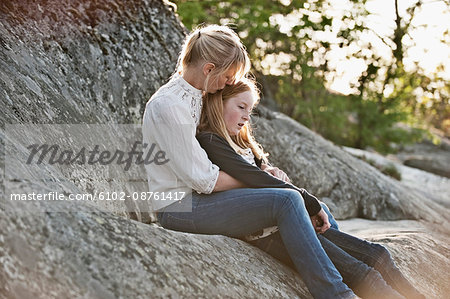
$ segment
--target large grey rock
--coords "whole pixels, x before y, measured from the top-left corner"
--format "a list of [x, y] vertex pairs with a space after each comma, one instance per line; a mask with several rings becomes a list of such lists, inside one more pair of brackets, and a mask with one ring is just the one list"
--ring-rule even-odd
[[447, 209], [450, 209], [450, 179], [445, 177], [441, 176], [415, 168], [409, 167], [404, 165], [393, 155], [389, 155], [385, 157], [373, 152], [366, 151], [358, 149], [345, 147], [344, 149], [356, 157], [372, 160], [377, 168], [390, 167], [394, 166], [401, 175], [401, 179], [399, 183], [404, 186], [409, 190], [417, 194], [423, 198], [426, 198], [435, 201]]
[[[139, 1], [67, 1], [53, 0], [41, 2], [31, 1], [8, 1], [0, 2], [0, 101], [2, 109], [0, 121], [3, 130], [6, 124], [105, 124], [140, 123], [146, 101], [169, 76], [174, 68], [185, 30], [169, 6], [160, 1], [143, 0]], [[79, 193], [92, 190], [111, 191], [121, 191], [108, 181], [108, 177], [99, 170], [80, 167], [68, 174], [52, 166], [42, 167], [32, 172], [11, 161], [14, 177], [6, 177], [10, 190], [26, 187], [26, 181], [50, 182], [42, 185], [52, 191], [52, 184], [64, 185], [64, 193]], [[106, 208], [118, 214], [149, 222], [148, 214], [141, 212], [140, 208], [111, 203]], [[115, 181], [128, 182], [119, 186], [128, 194], [136, 188], [124, 172], [115, 177]], [[60, 128], [49, 126], [37, 133], [56, 139], [61, 135]], [[125, 134], [112, 128], [104, 137], [126, 138]], [[143, 167], [137, 170], [139, 178], [146, 178]], [[139, 183], [139, 191], [146, 183], [142, 179]], [[5, 151], [3, 145], [0, 149], [2, 159]], [[25, 149], [19, 149], [18, 153], [25, 155]], [[5, 142], [4, 132], [2, 132], [2, 146]], [[0, 164], [4, 168], [3, 158]], [[3, 181], [3, 171], [0, 175]]]
[[145, 102], [169, 76], [173, 70], [185, 31], [181, 24], [168, 6], [157, 0], [115, 1], [84, 1], [80, 0], [70, 1], [51, 0], [42, 2], [34, 1], [19, 1], [5, 0], [0, 5], [0, 46], [1, 51], [0, 70], [0, 96], [3, 112], [0, 117], [1, 123], [108, 123], [140, 123]]
[[386, 176], [370, 165], [352, 156], [340, 147], [325, 139], [283, 114], [259, 107], [253, 121], [257, 137], [266, 151], [270, 153], [269, 159], [273, 164], [286, 171], [294, 184], [307, 189], [329, 205], [334, 215], [340, 218], [347, 218], [358, 217], [372, 219], [426, 219], [432, 221], [441, 221], [441, 215], [445, 215], [446, 211], [442, 211], [440, 206], [422, 195], [412, 192], [391, 178]]
[[450, 237], [448, 226], [419, 221], [406, 220], [396, 221], [374, 221], [363, 219], [352, 219], [340, 222], [340, 228], [346, 232], [368, 240], [382, 244], [387, 247], [397, 265], [405, 276], [409, 279], [416, 288], [429, 298], [443, 299], [448, 297], [450, 286], [448, 283], [448, 276], [444, 274], [450, 271], [449, 255], [450, 251]]
[[450, 141], [446, 138], [442, 137], [440, 145], [435, 145], [430, 141], [426, 140], [420, 143], [407, 146], [400, 151], [396, 156], [407, 166], [413, 167], [445, 177], [450, 178]]
[[1, 269], [0, 278], [0, 298], [166, 298], [170, 297], [201, 298], [221, 297], [234, 298], [311, 298], [300, 278], [293, 270], [280, 264], [269, 256], [242, 241], [222, 236], [195, 235], [166, 230], [155, 225], [149, 225], [96, 211], [83, 205], [66, 205], [67, 212], [37, 212], [32, 209], [23, 209], [7, 213], [0, 211], [0, 245]]
[[[0, 276], [0, 293], [2, 298], [155, 298], [179, 297], [190, 298], [311, 298], [297, 273], [262, 252], [241, 241], [222, 236], [195, 235], [166, 230], [153, 224], [149, 225], [100, 212], [85, 206], [66, 204], [66, 213], [51, 212], [52, 206], [44, 213], [29, 208], [7, 213], [0, 211], [0, 254], [2, 262], [2, 270]], [[449, 270], [449, 234], [434, 226], [429, 227], [416, 221], [394, 221], [384, 222], [359, 219], [341, 222], [342, 229], [385, 245], [390, 249], [394, 259], [409, 280], [429, 298], [446, 298], [449, 288], [446, 274]]]

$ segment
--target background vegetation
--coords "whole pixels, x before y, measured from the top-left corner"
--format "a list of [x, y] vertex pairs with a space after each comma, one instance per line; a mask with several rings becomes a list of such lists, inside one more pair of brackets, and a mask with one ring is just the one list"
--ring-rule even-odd
[[[394, 151], [401, 144], [416, 141], [423, 137], [426, 127], [434, 126], [449, 134], [450, 123], [449, 84], [442, 76], [443, 65], [437, 68], [431, 75], [423, 70], [417, 62], [405, 69], [405, 54], [414, 44], [409, 34], [413, 29], [412, 20], [424, 4], [422, 0], [412, 1], [404, 14], [399, 13], [398, 0], [393, 0], [391, 9], [395, 9], [395, 26], [390, 34], [382, 35], [369, 25], [370, 14], [366, 7], [366, 0], [333, 1], [329, 0], [290, 1], [260, 0], [199, 1], [171, 0], [178, 6], [177, 13], [184, 24], [189, 30], [202, 23], [230, 24], [246, 45], [252, 60], [254, 74], [262, 85], [264, 97], [275, 101], [280, 110], [335, 143], [358, 148], [371, 147], [382, 152]], [[349, 83], [350, 94], [341, 94], [330, 91], [329, 86], [338, 75], [335, 58], [329, 54], [330, 50], [345, 49], [347, 59], [363, 61], [364, 67], [356, 78]], [[332, 5], [337, 2], [345, 3], [346, 9], [340, 14], [332, 14]], [[380, 54], [375, 48], [377, 43], [381, 43], [389, 50]], [[448, 30], [442, 35], [442, 43], [448, 44], [450, 40]], [[442, 1], [449, 8], [448, 1]]]

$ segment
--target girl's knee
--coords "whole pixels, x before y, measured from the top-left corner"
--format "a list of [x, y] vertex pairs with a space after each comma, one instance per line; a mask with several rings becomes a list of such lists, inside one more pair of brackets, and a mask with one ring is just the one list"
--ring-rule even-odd
[[280, 189], [280, 196], [282, 197], [283, 205], [287, 205], [291, 207], [294, 206], [299, 206], [305, 208], [305, 206], [303, 198], [299, 192], [295, 190], [291, 189]]
[[298, 191], [291, 189], [272, 189], [271, 196], [271, 207], [274, 219], [278, 219], [292, 213], [294, 213], [303, 217], [309, 216], [302, 196]]
[[374, 243], [372, 243], [372, 248], [373, 253], [372, 256], [374, 265], [379, 264], [384, 264], [390, 261], [391, 261], [391, 256], [387, 248], [380, 244]]
[[294, 213], [300, 215], [309, 216], [304, 202], [303, 198], [300, 193], [295, 190], [289, 189], [279, 189], [279, 192], [277, 194], [277, 198], [275, 202], [274, 209], [276, 219], [277, 218], [283, 215]]

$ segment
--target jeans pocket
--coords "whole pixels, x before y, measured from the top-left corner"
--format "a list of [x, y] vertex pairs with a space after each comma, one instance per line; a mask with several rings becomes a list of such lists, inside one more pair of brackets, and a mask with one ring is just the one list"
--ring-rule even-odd
[[178, 231], [185, 232], [195, 233], [197, 230], [193, 220], [191, 219], [187, 219], [179, 218], [173, 215], [169, 212], [166, 216], [167, 217], [163, 217], [163, 223], [161, 223], [163, 227], [169, 229]]

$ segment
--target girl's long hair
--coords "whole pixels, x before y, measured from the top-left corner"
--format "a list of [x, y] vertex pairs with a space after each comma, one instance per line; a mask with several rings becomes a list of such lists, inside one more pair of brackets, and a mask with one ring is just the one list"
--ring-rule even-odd
[[243, 149], [250, 148], [256, 158], [260, 159], [266, 164], [268, 154], [264, 153], [262, 146], [258, 143], [256, 141], [252, 133], [253, 132], [249, 121], [244, 125], [236, 136], [230, 136], [227, 130], [223, 116], [224, 101], [236, 96], [239, 94], [250, 90], [255, 101], [255, 106], [259, 100], [259, 93], [254, 81], [249, 79], [244, 78], [233, 85], [227, 85], [224, 89], [213, 94], [206, 94], [203, 99], [203, 106], [199, 125], [197, 129], [198, 132], [210, 132], [215, 133], [227, 140], [231, 147], [239, 154], [241, 154]]

